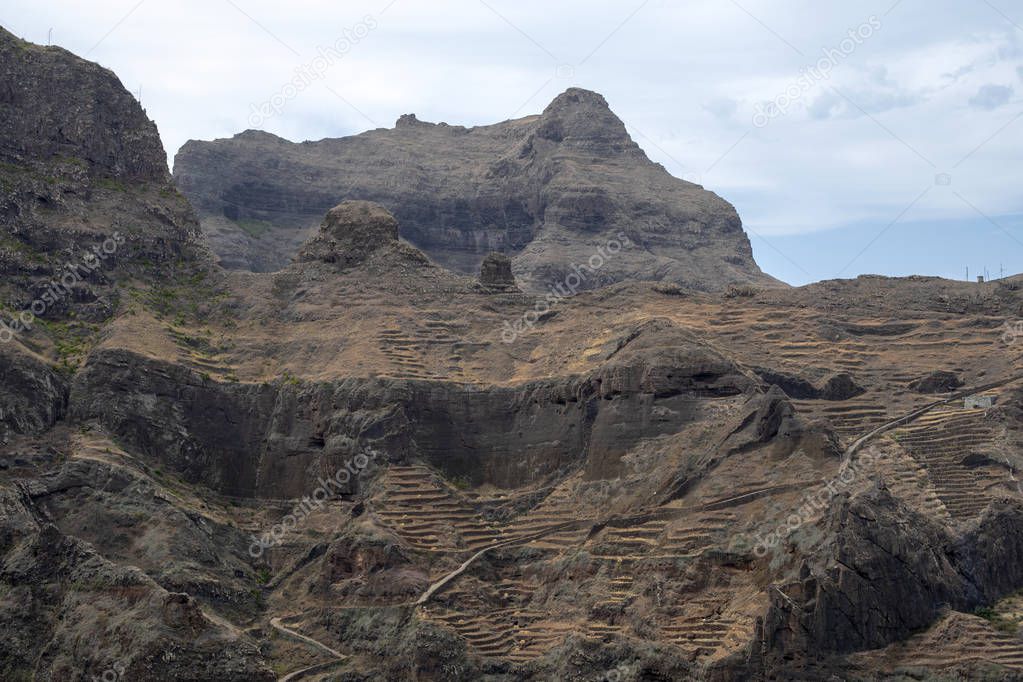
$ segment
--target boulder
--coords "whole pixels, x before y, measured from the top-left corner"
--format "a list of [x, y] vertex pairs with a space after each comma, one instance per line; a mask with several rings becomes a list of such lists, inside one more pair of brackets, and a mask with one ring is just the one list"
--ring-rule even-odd
[[939, 370], [909, 382], [909, 388], [913, 391], [924, 394], [929, 394], [948, 393], [962, 386], [963, 382], [959, 376], [953, 372]]
[[505, 254], [494, 252], [486, 257], [481, 266], [479, 279], [481, 284], [490, 289], [500, 291], [517, 288], [515, 278], [512, 271], [512, 263], [510, 258]]

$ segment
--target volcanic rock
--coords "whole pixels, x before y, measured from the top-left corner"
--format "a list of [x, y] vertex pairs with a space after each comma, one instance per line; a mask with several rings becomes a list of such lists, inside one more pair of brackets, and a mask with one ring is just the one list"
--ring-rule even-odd
[[113, 72], [98, 65], [81, 59], [59, 47], [43, 47], [27, 43], [0, 27], [0, 121], [0, 160], [13, 164], [34, 160], [60, 157], [80, 159], [94, 172], [110, 177], [159, 182], [169, 180], [165, 154], [156, 128], [131, 94], [127, 92]]
[[510, 258], [504, 254], [495, 252], [488, 255], [481, 264], [479, 282], [489, 289], [498, 290], [503, 290], [516, 288], [516, 282], [512, 270], [512, 263]]
[[[8, 310], [0, 317], [5, 323], [29, 310], [51, 322], [67, 319], [73, 305], [75, 319], [97, 323], [110, 317], [121, 293], [112, 284], [121, 277], [164, 282], [169, 278], [190, 275], [205, 257], [197, 220], [186, 200], [173, 187], [157, 128], [112, 72], [61, 49], [30, 44], [0, 28], [0, 171], [0, 303]], [[0, 339], [5, 340], [6, 328], [0, 327]]]
[[345, 267], [361, 263], [373, 252], [398, 242], [398, 222], [387, 210], [375, 203], [364, 201], [346, 201], [330, 210], [322, 222], [319, 234], [300, 250], [298, 260], [304, 262], [316, 260], [338, 264]]
[[961, 378], [953, 372], [939, 370], [914, 380], [909, 383], [909, 388], [914, 391], [924, 394], [929, 394], [948, 393], [962, 386], [963, 382]]
[[227, 140], [186, 142], [175, 158], [175, 181], [200, 213], [203, 227], [225, 267], [259, 271], [280, 270], [312, 232], [323, 213], [343, 199], [373, 200], [390, 210], [401, 224], [401, 235], [440, 264], [466, 274], [475, 274], [487, 252], [510, 253], [519, 283], [533, 291], [544, 290], [599, 255], [602, 265], [581, 287], [587, 289], [626, 280], [662, 280], [704, 290], [717, 290], [736, 283], [779, 284], [759, 270], [734, 207], [697, 185], [670, 176], [663, 167], [648, 160], [601, 95], [574, 87], [556, 98], [541, 115], [473, 128], [421, 122], [412, 115], [403, 116], [394, 129], [377, 129], [353, 137], [295, 144], [263, 132], [247, 131]]
[[848, 400], [865, 392], [864, 388], [856, 383], [855, 379], [848, 373], [842, 372], [829, 377], [819, 392], [820, 399], [838, 401]]

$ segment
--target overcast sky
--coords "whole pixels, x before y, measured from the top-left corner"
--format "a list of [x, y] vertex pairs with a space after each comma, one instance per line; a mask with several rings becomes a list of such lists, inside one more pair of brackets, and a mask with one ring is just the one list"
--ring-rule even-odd
[[642, 0], [611, 2], [505, 0], [378, 0], [373, 1], [159, 0], [7, 0], [0, 12], [0, 24], [31, 42], [52, 42], [113, 69], [157, 123], [170, 157], [186, 140], [228, 137], [253, 125], [295, 141], [342, 136], [393, 124], [399, 115], [413, 111], [420, 119], [476, 126], [537, 112], [566, 87], [578, 86], [602, 92], [638, 143], [673, 174], [700, 183], [738, 206], [758, 259], [764, 270], [792, 284], [864, 273], [929, 274], [962, 278], [989, 269], [991, 276], [1023, 272], [1023, 198], [1019, 162], [1023, 155], [1023, 10], [1018, 0], [867, 0], [855, 3], [794, 0]]

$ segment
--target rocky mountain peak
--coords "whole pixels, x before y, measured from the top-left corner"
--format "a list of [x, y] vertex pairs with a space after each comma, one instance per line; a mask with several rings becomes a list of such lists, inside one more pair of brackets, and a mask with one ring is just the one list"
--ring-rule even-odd
[[563, 147], [574, 148], [600, 156], [642, 153], [630, 137], [623, 122], [614, 114], [605, 98], [598, 93], [580, 88], [570, 88], [552, 101], [544, 111], [537, 126], [535, 137], [556, 143]]
[[169, 179], [166, 156], [156, 126], [147, 116], [139, 103], [123, 86], [114, 73], [94, 63], [86, 61], [59, 47], [46, 47], [28, 43], [0, 27], [0, 121], [0, 158], [15, 164], [58, 157], [74, 159], [95, 174], [111, 177], [162, 182]]
[[369, 201], [345, 201], [328, 212], [321, 225], [319, 233], [300, 251], [299, 261], [320, 261], [345, 265], [353, 265], [363, 261], [375, 251], [398, 242], [398, 222], [392, 214], [380, 205]]
[[610, 112], [610, 106], [605, 97], [599, 93], [584, 88], [572, 87], [554, 98], [545, 110], [544, 114], [570, 109], [578, 109], [587, 110], [595, 113], [600, 112]]
[[[269, 144], [252, 134], [208, 142], [192, 141], [183, 146], [175, 159], [175, 180], [197, 209], [212, 245], [226, 268], [272, 272], [284, 268], [315, 230], [325, 212], [343, 200], [372, 200], [393, 213], [400, 225], [401, 236], [436, 263], [461, 274], [476, 275], [488, 252], [506, 252], [522, 289], [541, 293], [565, 280], [575, 266], [597, 258], [602, 265], [581, 284], [587, 290], [627, 280], [661, 280], [701, 290], [722, 290], [733, 284], [780, 284], [760, 271], [736, 210], [718, 195], [674, 177], [648, 159], [600, 93], [573, 87], [556, 97], [540, 115], [473, 128], [422, 122], [413, 114], [402, 115], [394, 129], [376, 129], [349, 138]], [[609, 258], [594, 256], [609, 245], [626, 244], [632, 244]]]

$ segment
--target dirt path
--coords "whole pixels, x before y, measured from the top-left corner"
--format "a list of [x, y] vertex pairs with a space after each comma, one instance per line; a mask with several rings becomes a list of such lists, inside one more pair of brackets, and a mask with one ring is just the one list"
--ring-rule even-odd
[[849, 461], [862, 446], [886, 432], [912, 422], [935, 408], [990, 390], [1010, 384], [1023, 378], [1023, 373], [1005, 379], [980, 386], [961, 390], [954, 393], [948, 397], [928, 404], [876, 428], [854, 441], [847, 449], [844, 454], [844, 460]]
[[473, 555], [456, 569], [432, 584], [412, 605], [416, 607], [424, 604], [449, 583], [463, 573], [476, 561], [488, 552], [496, 549], [523, 544], [542, 538], [554, 533], [584, 526], [591, 526], [597, 521], [590, 519], [566, 522], [537, 533], [508, 540], [494, 544], [479, 551]]
[[292, 672], [281, 678], [280, 682], [293, 682], [308, 676], [324, 672], [347, 661], [348, 657], [328, 646], [312, 638], [302, 634], [284, 625], [281, 617], [275, 617], [270, 620], [270, 625], [287, 638], [306, 645], [325, 655], [332, 657], [334, 660], [320, 663]]
[[[417, 607], [426, 603], [437, 593], [462, 574], [474, 563], [488, 552], [495, 549], [517, 545], [539, 539], [555, 532], [585, 525], [616, 525], [625, 521], [634, 520], [629, 518], [599, 520], [593, 519], [569, 522], [530, 536], [510, 540], [482, 549], [470, 557], [456, 569], [432, 584], [413, 605]], [[843, 460], [849, 460], [861, 447], [875, 438], [890, 430], [911, 422], [935, 408], [1023, 379], [1023, 373], [1002, 380], [959, 391], [946, 398], [931, 403], [876, 428], [859, 438], [846, 449]], [[691, 508], [673, 509], [667, 514], [654, 511], [635, 518], [663, 518], [667, 516], [674, 516], [698, 510], [711, 510], [745, 503], [765, 495], [823, 482], [823, 481], [775, 486]]]

